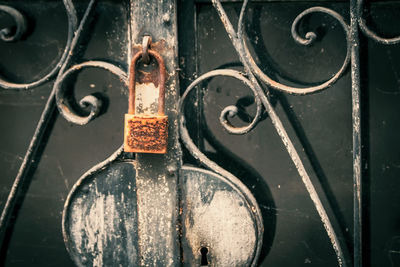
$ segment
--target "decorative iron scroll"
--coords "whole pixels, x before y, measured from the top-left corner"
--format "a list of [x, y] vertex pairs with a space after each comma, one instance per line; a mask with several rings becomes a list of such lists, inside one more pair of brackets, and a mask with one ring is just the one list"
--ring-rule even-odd
[[[230, 134], [246, 134], [254, 128], [261, 118], [263, 106], [288, 152], [310, 196], [319, 215], [336, 254], [339, 266], [351, 265], [352, 260], [347, 256], [348, 252], [340, 241], [314, 186], [297, 152], [269, 98], [268, 90], [272, 89], [296, 95], [304, 95], [318, 92], [326, 89], [333, 85], [345, 72], [352, 57], [352, 67], [353, 85], [353, 132], [354, 164], [358, 165], [354, 169], [355, 195], [354, 228], [356, 233], [354, 240], [354, 266], [361, 266], [361, 201], [360, 197], [361, 191], [360, 167], [361, 153], [360, 131], [359, 82], [358, 70], [359, 68], [358, 53], [354, 57], [354, 46], [358, 52], [358, 37], [357, 29], [358, 25], [366, 36], [378, 42], [385, 44], [394, 44], [400, 42], [400, 37], [385, 39], [380, 37], [367, 28], [361, 12], [363, 0], [350, 1], [357, 4], [357, 13], [352, 9], [351, 15], [357, 14], [356, 26], [347, 24], [342, 16], [333, 10], [325, 7], [312, 7], [305, 10], [296, 17], [292, 24], [291, 33], [294, 40], [301, 45], [309, 46], [316, 40], [317, 36], [315, 32], [307, 32], [303, 38], [298, 32], [298, 26], [301, 20], [307, 16], [316, 13], [324, 13], [337, 20], [345, 33], [347, 50], [345, 59], [339, 71], [329, 79], [316, 86], [306, 87], [294, 87], [277, 82], [260, 69], [257, 65], [247, 46], [243, 25], [248, 0], [243, 0], [236, 32], [219, 0], [211, 0], [237, 53], [246, 73], [230, 69], [213, 70], [201, 75], [190, 84], [181, 98], [180, 109], [180, 131], [182, 140], [189, 151], [202, 165], [226, 177], [231, 176], [228, 172], [206, 157], [194, 143], [187, 130], [184, 113], [184, 103], [189, 93], [200, 83], [216, 76], [228, 76], [238, 79], [251, 89], [255, 98], [256, 112], [254, 119], [246, 126], [236, 128], [229, 122], [229, 118], [233, 118], [238, 112], [238, 107], [233, 105], [225, 107], [220, 114], [220, 123]], [[259, 81], [264, 82], [265, 92]]]
[[[90, 17], [91, 12], [93, 11], [96, 0], [90, 0], [90, 1], [80, 22], [79, 23], [74, 5], [72, 0], [63, 0], [68, 19], [68, 32], [66, 45], [63, 53], [60, 59], [50, 72], [40, 79], [27, 83], [13, 83], [0, 77], [0, 88], [9, 89], [30, 89], [49, 81], [55, 77], [53, 88], [49, 96], [28, 148], [8, 196], [7, 200], [0, 217], [0, 245], [3, 245], [4, 234], [6, 230], [20, 192], [28, 173], [31, 168], [36, 152], [42, 141], [43, 134], [46, 130], [56, 105], [61, 115], [67, 120], [75, 124], [84, 125], [96, 117], [99, 113], [101, 105], [101, 100], [92, 95], [83, 97], [78, 103], [70, 103], [70, 98], [66, 96], [66, 92], [72, 91], [64, 87], [63, 82], [74, 72], [90, 67], [105, 69], [118, 76], [125, 86], [127, 83], [127, 75], [125, 71], [110, 63], [101, 61], [89, 61], [71, 66], [73, 56], [81, 35], [84, 30], [86, 22]], [[26, 20], [20, 12], [11, 7], [0, 5], [0, 12], [4, 12], [11, 16], [15, 20], [17, 30], [13, 35], [8, 28], [0, 30], [0, 38], [4, 41], [16, 41], [23, 35], [26, 28]], [[90, 113], [86, 116], [82, 116], [78, 112], [71, 108], [71, 106], [84, 107], [90, 107]]]
[[[331, 242], [340, 266], [350, 265], [351, 260], [346, 257], [346, 253], [341, 243], [310, 178], [296, 150], [270, 100], [268, 94], [268, 89], [277, 90], [291, 94], [302, 95], [314, 93], [327, 89], [340, 79], [351, 61], [352, 72], [356, 73], [353, 80], [353, 127], [354, 157], [355, 163], [359, 162], [361, 157], [359, 91], [358, 32], [358, 28], [366, 37], [383, 44], [400, 44], [400, 36], [391, 38], [384, 38], [369, 29], [363, 17], [363, 0], [350, 0], [350, 10], [351, 24], [346, 23], [343, 17], [332, 9], [321, 7], [313, 7], [305, 10], [296, 17], [292, 24], [291, 33], [294, 40], [301, 45], [309, 46], [315, 41], [317, 36], [315, 32], [307, 32], [304, 37], [298, 33], [298, 26], [302, 19], [314, 13], [324, 13], [337, 20], [344, 31], [347, 47], [346, 56], [340, 69], [329, 79], [316, 86], [306, 87], [294, 87], [277, 82], [259, 68], [249, 50], [247, 45], [243, 26], [248, 0], [243, 2], [236, 31], [219, 0], [211, 0], [244, 67], [245, 73], [227, 69], [221, 70], [213, 70], [202, 75], [190, 84], [180, 100], [180, 129], [182, 141], [194, 157], [199, 160], [201, 164], [229, 179], [231, 174], [206, 157], [196, 146], [189, 135], [185, 125], [184, 108], [184, 101], [195, 86], [201, 82], [216, 76], [227, 76], [235, 78], [241, 81], [250, 88], [253, 93], [256, 105], [256, 116], [247, 126], [236, 128], [228, 120], [238, 114], [238, 108], [233, 105], [224, 108], [219, 118], [221, 124], [230, 134], [245, 134], [252, 130], [260, 120], [264, 108], [287, 150], [315, 206]], [[87, 124], [99, 114], [101, 104], [101, 100], [91, 95], [83, 97], [78, 103], [69, 103], [70, 89], [63, 86], [64, 81], [75, 72], [90, 67], [105, 69], [119, 77], [123, 84], [127, 85], [127, 75], [126, 71], [113, 64], [101, 61], [87, 61], [72, 66], [74, 52], [95, 4], [95, 0], [90, 1], [81, 20], [79, 22], [72, 0], [63, 0], [68, 20], [68, 28], [67, 41], [63, 52], [57, 64], [44, 76], [28, 83], [14, 83], [0, 76], [0, 87], [4, 89], [30, 89], [50, 81], [54, 79], [54, 84], [25, 156], [10, 192], [0, 218], [0, 236], [3, 236], [12, 213], [20, 190], [28, 173], [49, 121], [56, 105], [61, 115], [70, 122], [81, 125]], [[0, 41], [11, 42], [18, 41], [25, 33], [27, 21], [19, 11], [10, 6], [0, 5], [0, 12], [6, 13], [14, 19], [16, 25], [14, 33], [8, 28], [0, 29]], [[361, 235], [360, 199], [353, 213], [360, 215], [354, 215], [355, 235]], [[354, 265], [358, 266], [356, 258], [361, 256], [361, 238], [354, 238]], [[358, 166], [355, 170], [355, 200], [360, 194], [361, 186], [360, 175], [357, 171]], [[90, 107], [90, 111], [87, 116], [83, 116], [71, 107]], [[260, 81], [265, 85], [266, 90], [261, 86]]]
[[395, 37], [391, 38], [385, 38], [381, 37], [376, 33], [369, 29], [363, 17], [363, 4], [364, 0], [358, 0], [357, 3], [357, 17], [359, 26], [362, 32], [369, 38], [379, 43], [390, 45], [391, 44], [396, 44], [400, 43], [400, 36]]
[[25, 32], [26, 28], [26, 21], [24, 17], [19, 11], [14, 8], [8, 6], [0, 5], [0, 11], [4, 12], [12, 16], [15, 21], [16, 25], [16, 29], [14, 33], [13, 34], [10, 28], [5, 28], [1, 30], [0, 31], [0, 39], [6, 42], [10, 42], [19, 40]]

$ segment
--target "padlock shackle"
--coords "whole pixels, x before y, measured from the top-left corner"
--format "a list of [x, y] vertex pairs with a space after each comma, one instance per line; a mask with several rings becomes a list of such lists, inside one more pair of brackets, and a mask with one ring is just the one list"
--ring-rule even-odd
[[[149, 48], [148, 53], [150, 56], [155, 58], [158, 64], [159, 72], [159, 88], [158, 109], [158, 115], [165, 115], [165, 89], [166, 71], [164, 61], [160, 54], [153, 50]], [[134, 55], [131, 61], [129, 72], [129, 101], [128, 114], [135, 114], [135, 93], [136, 79], [135, 81], [136, 75], [136, 65], [138, 60], [142, 57], [143, 53], [144, 52], [140, 51]]]

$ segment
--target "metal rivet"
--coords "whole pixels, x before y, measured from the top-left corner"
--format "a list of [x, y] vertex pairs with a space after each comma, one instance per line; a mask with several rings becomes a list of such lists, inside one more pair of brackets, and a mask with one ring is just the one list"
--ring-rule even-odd
[[162, 18], [162, 19], [165, 24], [169, 24], [170, 20], [171, 19], [169, 14], [167, 13], [165, 13]]
[[172, 164], [167, 167], [167, 171], [170, 176], [172, 176], [176, 173], [177, 169], [177, 166], [174, 164]]

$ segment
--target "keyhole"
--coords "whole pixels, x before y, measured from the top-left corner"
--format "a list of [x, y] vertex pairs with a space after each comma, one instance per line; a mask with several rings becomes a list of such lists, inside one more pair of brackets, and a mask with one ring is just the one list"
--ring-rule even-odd
[[208, 255], [208, 248], [206, 247], [201, 247], [200, 251], [201, 255], [201, 266], [208, 266], [207, 253]]

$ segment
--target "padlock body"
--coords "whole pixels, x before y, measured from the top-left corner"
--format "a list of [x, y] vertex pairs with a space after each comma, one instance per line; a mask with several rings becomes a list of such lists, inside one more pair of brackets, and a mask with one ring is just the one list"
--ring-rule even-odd
[[164, 154], [167, 152], [168, 130], [168, 117], [164, 115], [145, 115], [125, 114], [124, 144], [124, 152], [147, 153], [151, 153]]

